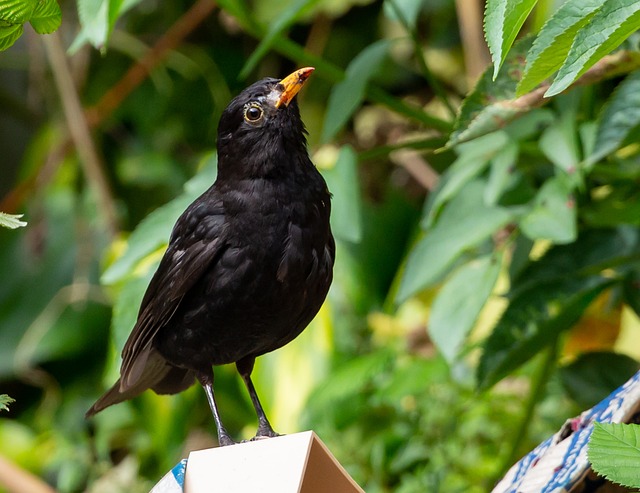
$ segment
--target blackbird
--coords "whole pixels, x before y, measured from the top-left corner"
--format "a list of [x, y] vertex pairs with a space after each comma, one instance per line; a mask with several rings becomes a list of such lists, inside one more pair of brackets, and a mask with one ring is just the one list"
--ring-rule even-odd
[[257, 438], [277, 436], [266, 417], [250, 377], [256, 357], [282, 347], [300, 334], [320, 309], [332, 280], [335, 246], [330, 227], [330, 194], [324, 180], [308, 156], [305, 130], [295, 97], [314, 69], [307, 66], [282, 79], [267, 78], [253, 84], [233, 99], [221, 116], [218, 129], [218, 174], [216, 182], [189, 206], [176, 222], [166, 251], [144, 295], [136, 323], [123, 349], [119, 380], [86, 413], [90, 416], [113, 404], [132, 398], [149, 388], [160, 394], [173, 394], [185, 390], [198, 380], [204, 388], [215, 421], [220, 446], [234, 443], [221, 421], [213, 391], [213, 366], [234, 363], [246, 386], [258, 417]]

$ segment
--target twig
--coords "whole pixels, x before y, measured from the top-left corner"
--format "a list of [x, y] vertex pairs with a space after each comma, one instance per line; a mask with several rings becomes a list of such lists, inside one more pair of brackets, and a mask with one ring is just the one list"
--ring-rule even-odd
[[473, 87], [478, 78], [491, 62], [489, 52], [483, 34], [483, 16], [482, 5], [485, 3], [478, 0], [456, 0], [456, 8], [461, 39], [462, 41], [468, 87]]
[[21, 468], [0, 455], [0, 485], [2, 485], [7, 489], [8, 493], [22, 493], [26, 492], [33, 493], [56, 493], [54, 489], [39, 478], [31, 473]]
[[401, 149], [392, 152], [389, 157], [391, 161], [395, 164], [403, 167], [425, 190], [432, 191], [436, 188], [439, 180], [439, 175], [423, 157], [416, 150], [408, 149]]
[[178, 46], [216, 7], [216, 3], [212, 0], [199, 0], [174, 23], [164, 36], [159, 39], [154, 46], [145, 56], [129, 69], [123, 77], [102, 96], [98, 103], [87, 111], [87, 116], [91, 126], [94, 127], [98, 125], [115, 110], [132, 91], [142, 83], [153, 69], [166, 58], [167, 54]]
[[118, 227], [115, 203], [99, 157], [92, 139], [87, 121], [73, 80], [71, 76], [64, 51], [57, 33], [42, 37], [46, 49], [47, 57], [53, 73], [71, 137], [79, 155], [79, 160], [86, 178], [90, 186], [96, 194], [100, 209], [104, 217], [109, 233], [113, 236], [117, 232]]

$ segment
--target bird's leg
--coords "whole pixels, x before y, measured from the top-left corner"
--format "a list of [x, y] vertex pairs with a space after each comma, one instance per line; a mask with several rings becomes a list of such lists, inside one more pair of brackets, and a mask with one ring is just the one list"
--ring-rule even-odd
[[254, 386], [251, 380], [250, 376], [254, 366], [255, 358], [251, 357], [247, 357], [237, 362], [236, 366], [246, 386], [258, 418], [258, 429], [254, 439], [273, 437], [280, 436], [273, 429], [266, 416], [258, 397]]
[[213, 386], [213, 370], [209, 368], [209, 371], [201, 372], [197, 372], [197, 377], [205, 391], [214, 419], [216, 425], [219, 445], [224, 446], [231, 445], [236, 443], [230, 436], [224, 426], [220, 418], [214, 395]]

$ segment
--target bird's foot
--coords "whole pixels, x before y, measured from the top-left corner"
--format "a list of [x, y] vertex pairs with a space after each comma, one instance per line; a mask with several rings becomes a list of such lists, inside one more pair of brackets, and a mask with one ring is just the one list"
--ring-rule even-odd
[[234, 441], [228, 434], [221, 434], [218, 438], [218, 442], [220, 447], [237, 444], [238, 442]]
[[272, 429], [270, 425], [263, 426], [261, 425], [258, 429], [256, 435], [252, 440], [253, 441], [281, 436], [281, 435], [276, 432]]

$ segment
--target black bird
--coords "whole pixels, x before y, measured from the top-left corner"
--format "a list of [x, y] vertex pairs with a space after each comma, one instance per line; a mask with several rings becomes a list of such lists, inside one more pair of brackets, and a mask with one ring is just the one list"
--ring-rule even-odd
[[218, 127], [218, 177], [214, 184], [188, 207], [175, 224], [167, 249], [145, 293], [134, 328], [123, 349], [120, 380], [86, 412], [90, 416], [111, 405], [134, 397], [149, 388], [160, 394], [173, 394], [184, 390], [198, 380], [204, 388], [215, 420], [220, 446], [234, 443], [221, 421], [213, 391], [213, 365], [234, 363], [248, 390], [259, 421], [256, 438], [277, 436], [265, 415], [250, 377], [256, 357], [282, 347], [301, 333], [320, 309], [332, 280], [335, 246], [330, 227], [330, 194], [324, 180], [308, 156], [305, 130], [295, 97], [314, 69], [303, 67], [282, 80], [267, 78], [255, 83], [240, 93], [223, 112]]

